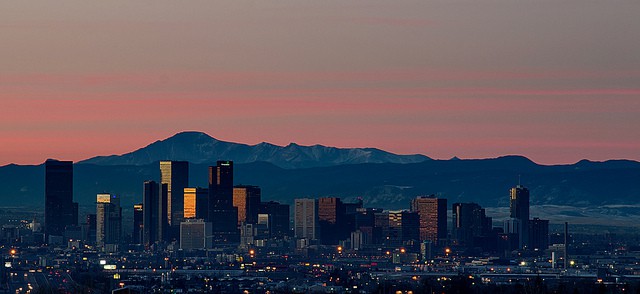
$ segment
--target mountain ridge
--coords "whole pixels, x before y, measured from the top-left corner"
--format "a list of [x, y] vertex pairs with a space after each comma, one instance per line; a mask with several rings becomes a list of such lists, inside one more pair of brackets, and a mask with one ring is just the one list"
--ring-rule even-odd
[[162, 160], [183, 160], [198, 164], [203, 163], [212, 163], [222, 158], [234, 161], [238, 163], [247, 163], [259, 161], [269, 162], [284, 168], [301, 168], [363, 163], [415, 163], [432, 159], [421, 154], [399, 155], [375, 148], [342, 148], [326, 146], [318, 144], [307, 146], [291, 143], [285, 146], [281, 146], [265, 142], [252, 145], [223, 141], [210, 136], [206, 133], [194, 131], [184, 131], [163, 140], [158, 140], [146, 146], [121, 155], [98, 156], [77, 162], [82, 163], [102, 165], [143, 165]]
[[[508, 189], [516, 184], [521, 177], [522, 183], [531, 190], [531, 205], [556, 205], [589, 206], [637, 204], [640, 188], [635, 183], [640, 176], [640, 162], [626, 162], [622, 165], [617, 161], [597, 162], [583, 162], [579, 164], [547, 166], [533, 163], [520, 156], [506, 156], [497, 158], [472, 160], [434, 160], [408, 164], [386, 163], [368, 163], [294, 169], [287, 169], [262, 161], [235, 165], [235, 183], [255, 185], [262, 187], [264, 200], [275, 200], [291, 204], [295, 198], [332, 196], [344, 198], [348, 202], [361, 196], [367, 206], [389, 209], [399, 209], [408, 207], [409, 200], [418, 195], [440, 194], [451, 202], [475, 202], [488, 207], [508, 207]], [[82, 205], [91, 205], [95, 200], [96, 193], [107, 192], [119, 194], [125, 206], [141, 201], [142, 183], [146, 180], [159, 180], [159, 163], [155, 162], [147, 165], [100, 165], [81, 163], [74, 164], [74, 198]], [[35, 166], [8, 165], [0, 168], [0, 201], [3, 205], [44, 204], [44, 165]], [[206, 187], [208, 180], [208, 163], [190, 164], [190, 185]]]

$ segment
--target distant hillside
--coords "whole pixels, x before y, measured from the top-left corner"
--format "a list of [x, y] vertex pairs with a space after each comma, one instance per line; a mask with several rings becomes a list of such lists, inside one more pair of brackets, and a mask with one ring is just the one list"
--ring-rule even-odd
[[269, 162], [284, 168], [300, 168], [330, 166], [346, 164], [373, 163], [416, 163], [431, 159], [427, 156], [421, 155], [398, 155], [374, 148], [338, 148], [319, 145], [303, 146], [292, 143], [284, 147], [266, 143], [262, 143], [255, 145], [250, 145], [221, 141], [200, 132], [181, 132], [167, 139], [155, 142], [145, 147], [124, 155], [99, 156], [82, 161], [79, 163], [102, 165], [144, 165], [163, 160], [185, 160], [196, 164], [205, 163], [213, 163], [220, 159], [232, 160], [240, 164], [260, 161]]
[[[356, 164], [298, 169], [283, 169], [265, 161], [235, 165], [235, 183], [259, 185], [263, 190], [263, 198], [291, 203], [296, 198], [306, 197], [337, 196], [351, 201], [361, 196], [367, 206], [391, 209], [408, 208], [409, 200], [415, 196], [434, 193], [449, 199], [449, 203], [474, 201], [484, 206], [508, 206], [508, 189], [517, 183], [520, 176], [522, 184], [531, 190], [531, 205], [566, 205], [570, 206], [637, 205], [640, 198], [640, 163], [634, 161], [580, 162], [570, 165], [546, 166], [536, 164], [523, 157], [509, 156], [493, 159], [471, 160], [433, 160], [409, 164], [379, 163]], [[82, 204], [91, 205], [95, 200], [95, 194], [102, 192], [109, 192], [121, 194], [124, 206], [141, 201], [142, 181], [150, 179], [159, 180], [159, 163], [155, 162], [147, 165], [103, 166], [83, 163], [74, 165], [75, 198]], [[43, 206], [44, 166], [25, 166], [9, 165], [0, 168], [0, 206], [32, 204]], [[207, 186], [207, 164], [190, 164], [191, 186]]]

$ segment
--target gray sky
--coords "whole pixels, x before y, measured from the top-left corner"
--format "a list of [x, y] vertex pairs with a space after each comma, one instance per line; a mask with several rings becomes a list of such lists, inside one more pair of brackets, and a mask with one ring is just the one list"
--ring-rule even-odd
[[[582, 158], [596, 159], [621, 158], [640, 159], [640, 17], [640, 1], [280, 1], [223, 1], [2, 1], [0, 5], [0, 106], [0, 163], [37, 163], [50, 156], [77, 160], [99, 154], [123, 153], [182, 130], [202, 130], [220, 139], [250, 143], [258, 142], [320, 144], [348, 147], [372, 146], [399, 153], [422, 153], [436, 158], [463, 157], [488, 157], [518, 153], [543, 163], [574, 162]], [[104, 140], [85, 140], [89, 134]]]

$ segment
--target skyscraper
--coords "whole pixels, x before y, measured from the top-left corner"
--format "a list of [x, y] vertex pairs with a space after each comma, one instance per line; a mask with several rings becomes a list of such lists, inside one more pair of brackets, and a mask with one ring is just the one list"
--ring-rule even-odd
[[159, 184], [154, 181], [145, 181], [143, 188], [143, 242], [145, 246], [150, 246], [159, 241], [165, 241], [168, 228], [167, 213], [167, 184]]
[[262, 202], [260, 212], [262, 214], [267, 214], [269, 219], [269, 231], [271, 237], [276, 237], [281, 238], [285, 236], [290, 236], [290, 206], [286, 204], [282, 204], [272, 201], [267, 202]]
[[212, 230], [211, 223], [205, 222], [201, 219], [188, 219], [181, 223], [180, 236], [180, 248], [184, 250], [207, 249], [212, 247], [211, 238], [208, 237], [212, 235]]
[[206, 188], [195, 187], [197, 188], [184, 188], [184, 219], [190, 219], [194, 218], [199, 219], [208, 219], [208, 206], [209, 190]]
[[134, 204], [133, 219], [133, 229], [132, 238], [133, 244], [142, 244], [143, 240], [143, 215], [144, 217], [143, 210], [143, 205], [144, 204], [140, 203], [138, 204]]
[[77, 225], [78, 221], [78, 204], [73, 202], [73, 163], [69, 161], [46, 160], [45, 165], [45, 235], [48, 242], [50, 236], [64, 236], [65, 226]]
[[215, 167], [209, 166], [209, 220], [212, 224], [213, 240], [213, 244], [221, 244], [238, 243], [240, 239], [239, 231], [237, 225], [237, 219], [238, 217], [237, 208], [233, 206], [233, 161], [218, 161]]
[[233, 206], [237, 208], [238, 212], [238, 226], [242, 223], [257, 224], [257, 217], [260, 209], [261, 201], [261, 189], [257, 186], [238, 185], [233, 188]]
[[535, 250], [544, 250], [548, 249], [549, 245], [549, 220], [543, 220], [538, 218], [534, 218], [528, 222], [529, 228], [529, 248]]
[[530, 214], [529, 213], [529, 190], [523, 186], [518, 185], [510, 189], [510, 218], [518, 220], [521, 227], [518, 229], [519, 235], [519, 242], [517, 242], [523, 246], [528, 246], [529, 231], [529, 227], [528, 223]]
[[430, 240], [436, 245], [447, 239], [447, 199], [441, 198], [437, 198], [432, 195], [430, 196], [420, 196], [412, 200], [411, 205], [411, 210], [419, 214], [420, 228], [420, 241]]
[[452, 213], [453, 217], [452, 224], [452, 236], [457, 245], [472, 246], [476, 246], [475, 240], [480, 237], [488, 235], [492, 228], [492, 219], [487, 217], [486, 218], [485, 210], [479, 205], [475, 203], [454, 203], [452, 206]]
[[318, 199], [295, 199], [294, 226], [295, 237], [300, 239], [305, 238], [305, 239], [314, 240], [318, 239], [320, 235], [319, 233], [318, 208]]
[[105, 249], [108, 245], [114, 249], [117, 249], [117, 245], [121, 242], [122, 224], [122, 210], [120, 204], [120, 198], [116, 195], [103, 193], [97, 195], [96, 220], [96, 246]]
[[184, 218], [183, 216], [184, 210], [184, 188], [189, 187], [189, 163], [185, 161], [160, 161], [161, 183], [163, 184], [167, 184], [167, 219], [171, 229], [173, 238], [177, 238], [179, 230], [180, 224]]
[[318, 199], [318, 219], [321, 233], [320, 238], [322, 244], [331, 245], [338, 244], [339, 241], [347, 238], [349, 233], [350, 233], [345, 226], [344, 219], [344, 207], [340, 198], [332, 197], [323, 197]]
[[419, 215], [417, 212], [401, 211], [388, 211], [389, 221], [389, 238], [388, 245], [397, 246], [407, 245], [410, 241], [419, 241]]

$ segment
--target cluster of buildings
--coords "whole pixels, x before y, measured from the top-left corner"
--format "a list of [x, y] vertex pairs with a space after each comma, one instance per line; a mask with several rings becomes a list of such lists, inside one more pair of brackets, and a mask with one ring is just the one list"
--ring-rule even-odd
[[[143, 245], [147, 249], [155, 250], [173, 246], [183, 250], [210, 249], [214, 247], [233, 247], [243, 243], [253, 245], [254, 241], [281, 238], [290, 235], [290, 216], [289, 205], [271, 201], [261, 202], [261, 189], [257, 186], [233, 185], [233, 161], [218, 161], [216, 166], [209, 167], [209, 187], [189, 187], [189, 164], [185, 161], [160, 161], [161, 178], [159, 182], [151, 180], [143, 182], [143, 202], [133, 206], [133, 223], [124, 226], [132, 226], [130, 243]], [[88, 214], [84, 224], [78, 224], [77, 203], [73, 203], [73, 167], [72, 162], [49, 160], [45, 164], [45, 209], [44, 238], [48, 244], [59, 244], [67, 241], [90, 244], [104, 252], [117, 252], [125, 242], [122, 210], [120, 196], [115, 194], [101, 193], [96, 196], [96, 214]]]
[[510, 204], [510, 218], [504, 221], [501, 226], [494, 227], [492, 218], [486, 216], [485, 209], [475, 203], [454, 203], [451, 207], [451, 230], [447, 229], [449, 221], [447, 199], [430, 196], [419, 196], [413, 199], [408, 210], [386, 210], [374, 208], [364, 208], [361, 201], [354, 203], [343, 203], [340, 198], [326, 197], [315, 199], [295, 199], [294, 232], [298, 249], [322, 250], [323, 246], [338, 246], [343, 250], [349, 250], [366, 255], [376, 255], [381, 249], [394, 251], [413, 252], [424, 259], [429, 259], [445, 250], [455, 249], [458, 251], [496, 253], [505, 257], [515, 250], [546, 250], [549, 246], [549, 221], [537, 218], [529, 219], [529, 191], [524, 187], [519, 185], [511, 189]]
[[[337, 197], [296, 198], [291, 205], [263, 200], [260, 186], [234, 185], [232, 161], [219, 161], [208, 169], [208, 187], [189, 186], [189, 163], [182, 161], [163, 161], [159, 163], [160, 179], [142, 182], [142, 202], [133, 205], [132, 217], [123, 215], [122, 200], [118, 194], [100, 193], [96, 195], [95, 208], [79, 223], [78, 204], [73, 202], [73, 162], [49, 160], [45, 163], [45, 212], [43, 225], [22, 219], [19, 224], [3, 226], [0, 232], [0, 248], [8, 244], [11, 250], [4, 256], [5, 268], [0, 269], [0, 284], [12, 289], [24, 289], [35, 285], [37, 289], [90, 287], [94, 290], [124, 288], [171, 293], [175, 290], [196, 287], [201, 293], [220, 292], [238, 293], [242, 289], [259, 293], [270, 291], [292, 292], [298, 289], [321, 289], [326, 292], [375, 292], [384, 289], [427, 291], [425, 287], [446, 287], [451, 279], [464, 277], [486, 286], [530, 282], [530, 277], [543, 275], [548, 280], [573, 279], [623, 287], [617, 276], [631, 276], [640, 281], [640, 270], [637, 266], [640, 249], [625, 245], [637, 243], [633, 236], [621, 242], [584, 236], [572, 243], [572, 261], [567, 254], [569, 236], [566, 223], [564, 233], [549, 234], [549, 221], [530, 217], [528, 189], [520, 185], [511, 188], [509, 194], [509, 217], [495, 222], [478, 203], [448, 203], [447, 199], [434, 195], [413, 197], [404, 210], [388, 210], [363, 206], [363, 200], [347, 201]], [[99, 282], [74, 282], [80, 279]]]
[[349, 204], [336, 197], [295, 199], [292, 223], [289, 205], [271, 201], [262, 202], [260, 186], [233, 185], [233, 161], [218, 161], [216, 166], [209, 166], [208, 187], [189, 187], [189, 163], [185, 161], [160, 161], [160, 181], [149, 180], [143, 183], [143, 202], [134, 205], [132, 224], [123, 224], [121, 200], [117, 194], [97, 193], [95, 214], [89, 214], [84, 224], [78, 224], [77, 203], [73, 203], [73, 167], [71, 162], [48, 160], [45, 164], [45, 211], [44, 236], [49, 244], [84, 241], [104, 252], [117, 252], [125, 242], [123, 234], [125, 226], [133, 227], [129, 244], [138, 244], [149, 250], [177, 249], [188, 250], [206, 250], [214, 248], [240, 249], [245, 251], [258, 247], [277, 247], [294, 250], [304, 255], [321, 254], [337, 249], [367, 256], [386, 254], [399, 250], [427, 259], [446, 250], [454, 249], [459, 252], [484, 252], [507, 256], [514, 250], [546, 250], [549, 246], [549, 221], [536, 218], [530, 219], [528, 189], [518, 184], [510, 190], [510, 217], [499, 226], [495, 226], [491, 217], [487, 217], [484, 209], [476, 203], [453, 203], [449, 219], [447, 200], [433, 195], [415, 197], [407, 210], [387, 210], [363, 207], [362, 199]]

